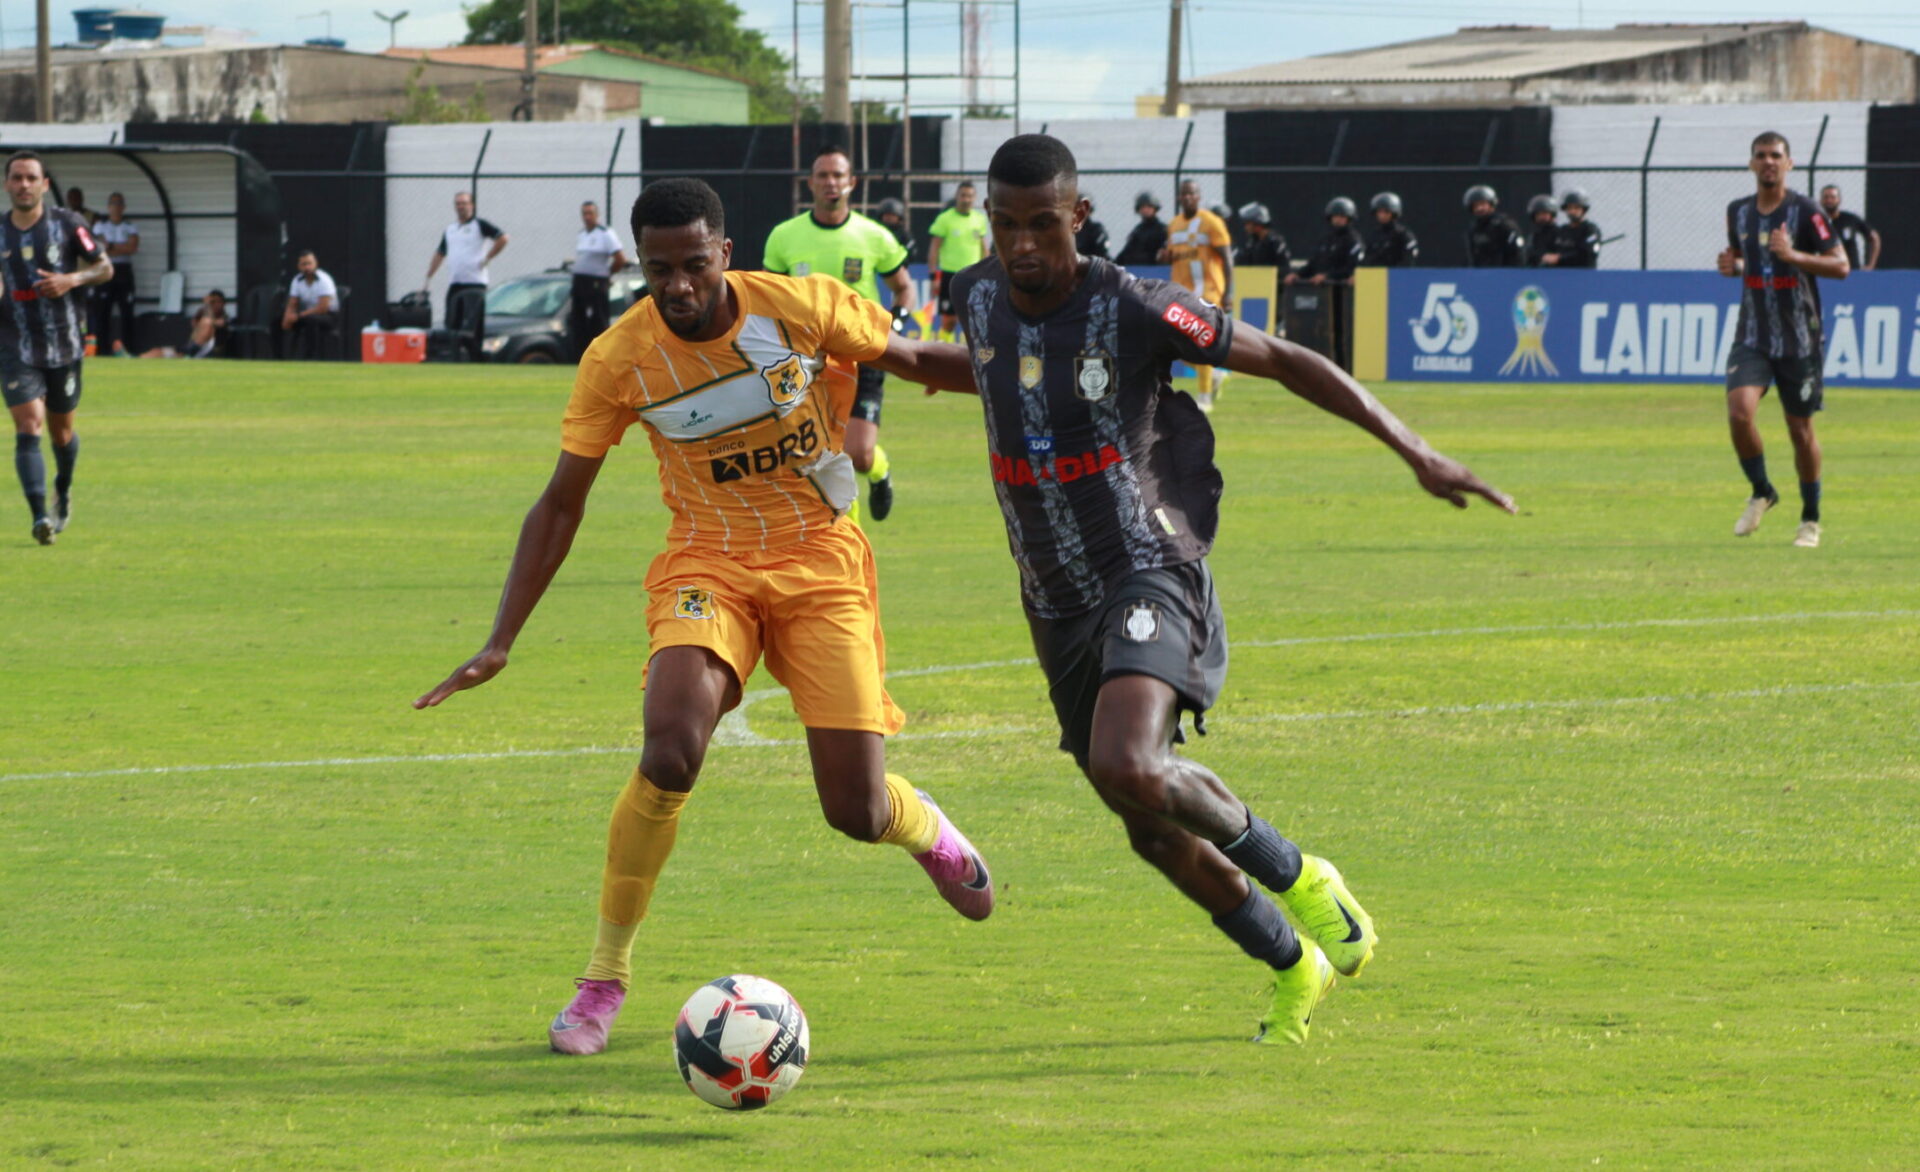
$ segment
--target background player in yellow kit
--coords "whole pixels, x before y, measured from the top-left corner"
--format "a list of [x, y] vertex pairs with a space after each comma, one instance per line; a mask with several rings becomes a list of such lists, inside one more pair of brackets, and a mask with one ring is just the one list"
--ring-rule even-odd
[[583, 358], [562, 428], [561, 454], [551, 481], [524, 524], [486, 647], [414, 704], [429, 708], [500, 673], [518, 633], [567, 555], [604, 456], [636, 420], [644, 426], [659, 462], [664, 500], [672, 515], [666, 546], [647, 572], [648, 661], [642, 757], [611, 818], [596, 945], [575, 997], [549, 1027], [553, 1049], [581, 1055], [602, 1051], [630, 981], [632, 944], [719, 718], [739, 703], [742, 686], [762, 655], [805, 725], [818, 795], [828, 823], [856, 840], [902, 845], [930, 873], [943, 897], [966, 917], [983, 920], [993, 908], [993, 886], [981, 857], [924, 793], [885, 769], [883, 737], [898, 731], [905, 719], [886, 692], [874, 560], [864, 535], [845, 515], [855, 496], [854, 472], [841, 443], [852, 398], [852, 380], [827, 368], [828, 357], [868, 364], [931, 386], [972, 387], [965, 350], [894, 334], [887, 311], [833, 279], [726, 271], [731, 249], [719, 196], [697, 179], [667, 179], [647, 186], [632, 208], [633, 237], [653, 294], [596, 339]]
[[[1234, 283], [1231, 235], [1223, 219], [1201, 206], [1202, 192], [1196, 180], [1182, 181], [1177, 196], [1178, 209], [1168, 228], [1168, 245], [1163, 251], [1162, 262], [1170, 264], [1172, 280], [1232, 317]], [[1202, 411], [1212, 411], [1217, 384], [1224, 381], [1224, 371], [1217, 380], [1214, 366], [1197, 366], [1195, 398]]]

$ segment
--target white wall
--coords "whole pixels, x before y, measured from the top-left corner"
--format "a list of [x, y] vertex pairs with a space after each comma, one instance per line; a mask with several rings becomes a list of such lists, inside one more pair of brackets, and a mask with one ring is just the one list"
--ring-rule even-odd
[[[1573, 186], [1585, 187], [1594, 201], [1590, 216], [1610, 236], [1623, 232], [1623, 238], [1603, 248], [1601, 268], [1640, 268], [1640, 175], [1586, 171], [1569, 164], [1579, 160], [1593, 166], [1639, 167], [1656, 117], [1661, 122], [1651, 161], [1655, 165], [1727, 167], [1719, 172], [1655, 172], [1648, 177], [1648, 268], [1711, 268], [1716, 253], [1725, 246], [1725, 207], [1732, 200], [1754, 193], [1753, 179], [1744, 169], [1752, 137], [1772, 129], [1788, 136], [1798, 167], [1792, 185], [1805, 191], [1823, 116], [1828, 120], [1814, 185], [1840, 184], [1848, 208], [1866, 216], [1864, 172], [1844, 166], [1865, 162], [1869, 102], [1779, 103], [1732, 106], [1691, 105], [1571, 106], [1553, 108], [1552, 131], [1556, 196]], [[1524, 197], [1515, 204], [1516, 216], [1524, 210]]]
[[[508, 249], [489, 267], [494, 284], [517, 275], [549, 269], [572, 257], [581, 201], [601, 203], [601, 217], [628, 246], [627, 212], [638, 192], [641, 146], [635, 127], [601, 123], [506, 123], [391, 127], [386, 141], [388, 285], [383, 303], [419, 286], [444, 228], [455, 220], [451, 204], [455, 192], [476, 186], [477, 214], [495, 224], [511, 238]], [[441, 318], [446, 280], [444, 266], [433, 282], [436, 322]], [[605, 175], [618, 140], [619, 154], [609, 207]], [[477, 185], [469, 181], [477, 157], [481, 163]], [[488, 144], [483, 158], [479, 154], [483, 138]]]

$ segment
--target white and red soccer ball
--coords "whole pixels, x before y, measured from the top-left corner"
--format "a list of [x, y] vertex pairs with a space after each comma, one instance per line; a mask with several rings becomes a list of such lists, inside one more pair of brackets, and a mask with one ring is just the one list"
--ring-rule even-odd
[[697, 989], [682, 1007], [674, 1029], [674, 1055], [680, 1073], [690, 1089], [706, 1102], [728, 1110], [749, 1110], [767, 1106], [786, 1094], [800, 1080], [809, 1057], [810, 1034], [804, 1011], [785, 989], [770, 980], [749, 975], [734, 975], [715, 980]]

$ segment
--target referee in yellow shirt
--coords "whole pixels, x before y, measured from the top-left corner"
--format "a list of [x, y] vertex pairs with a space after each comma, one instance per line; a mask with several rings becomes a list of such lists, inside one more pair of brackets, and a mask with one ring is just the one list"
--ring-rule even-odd
[[940, 319], [939, 328], [947, 338], [956, 337], [957, 314], [948, 294], [948, 278], [982, 259], [989, 252], [987, 216], [976, 208], [976, 187], [971, 181], [962, 181], [956, 189], [954, 202], [935, 219], [929, 229], [932, 241], [928, 267]]
[[[1173, 280], [1211, 304], [1217, 305], [1232, 318], [1234, 273], [1231, 236], [1223, 219], [1201, 206], [1202, 192], [1196, 180], [1185, 180], [1178, 189], [1178, 211], [1169, 226], [1168, 243], [1159, 260], [1171, 266]], [[1204, 411], [1211, 412], [1218, 387], [1213, 367], [1196, 366], [1196, 402]]]
[[[858, 181], [845, 148], [826, 145], [813, 160], [809, 181], [813, 199], [812, 209], [774, 227], [764, 250], [763, 265], [767, 271], [801, 277], [818, 273], [842, 281], [866, 299], [879, 303], [877, 280], [884, 280], [890, 289], [896, 317], [916, 309], [915, 291], [906, 267], [908, 251], [884, 225], [852, 210], [849, 201]], [[843, 447], [854, 468], [869, 481], [868, 511], [875, 521], [887, 519], [893, 502], [889, 459], [877, 442], [885, 376], [879, 368], [862, 364]]]

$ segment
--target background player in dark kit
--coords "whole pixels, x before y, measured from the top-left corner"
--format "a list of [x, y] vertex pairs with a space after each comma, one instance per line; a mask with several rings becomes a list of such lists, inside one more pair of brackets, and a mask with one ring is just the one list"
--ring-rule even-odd
[[1844, 279], [1851, 271], [1844, 248], [1819, 205], [1786, 186], [1793, 164], [1786, 137], [1770, 130], [1753, 139], [1748, 166], [1756, 178], [1757, 194], [1732, 202], [1727, 211], [1728, 248], [1720, 253], [1717, 267], [1723, 275], [1742, 278], [1741, 303], [1727, 370], [1727, 406], [1732, 443], [1753, 491], [1735, 526], [1735, 536], [1750, 535], [1779, 498], [1765, 470], [1763, 445], [1753, 417], [1770, 384], [1779, 389], [1801, 486], [1802, 516], [1793, 544], [1807, 549], [1820, 544], [1822, 455], [1812, 418], [1823, 407], [1821, 309], [1816, 277]]
[[[993, 479], [1022, 583], [1023, 603], [1062, 729], [1061, 743], [1126, 827], [1133, 849], [1212, 915], [1216, 927], [1274, 972], [1274, 995], [1261, 1034], [1305, 1041], [1313, 1008], [1337, 971], [1356, 974], [1372, 953], [1372, 924], [1329, 862], [1301, 854], [1205, 767], [1173, 752], [1182, 710], [1202, 715], [1217, 695], [1227, 665], [1223, 621], [1204, 559], [1214, 538], [1221, 485], [1209, 425], [1190, 396], [1172, 389], [1170, 363], [1216, 364], [1275, 381], [1372, 433], [1408, 461], [1424, 489], [1463, 508], [1472, 493], [1510, 510], [1512, 501], [1430, 447], [1327, 359], [1258, 331], [1237, 329], [1222, 309], [1169, 282], [1139, 280], [1111, 263], [1077, 255], [1073, 236], [1087, 214], [1071, 152], [1057, 138], [1022, 134], [1003, 143], [989, 169], [989, 215], [997, 253], [955, 277], [954, 300], [968, 319], [968, 346], [984, 411]], [[1273, 901], [1246, 881], [1249, 874], [1277, 892], [1313, 940], [1300, 939]]]
[[1821, 189], [1819, 197], [1820, 206], [1827, 215], [1834, 231], [1840, 238], [1845, 248], [1850, 267], [1857, 271], [1871, 271], [1877, 267], [1882, 247], [1881, 235], [1873, 226], [1857, 213], [1843, 209], [1843, 192], [1838, 186], [1829, 184]]
[[[71, 511], [71, 489], [79, 445], [73, 422], [81, 393], [81, 365], [88, 308], [85, 295], [73, 296], [74, 290], [110, 281], [114, 265], [77, 215], [45, 202], [48, 183], [43, 161], [31, 151], [19, 151], [7, 158], [5, 180], [11, 207], [0, 237], [0, 271], [4, 272], [7, 311], [0, 313], [0, 385], [16, 431], [15, 468], [33, 520], [32, 536], [44, 546], [66, 527]], [[56, 462], [55, 499], [50, 513], [45, 496], [45, 470], [40, 445], [42, 427], [51, 431]]]

